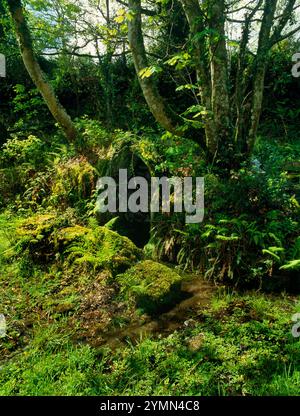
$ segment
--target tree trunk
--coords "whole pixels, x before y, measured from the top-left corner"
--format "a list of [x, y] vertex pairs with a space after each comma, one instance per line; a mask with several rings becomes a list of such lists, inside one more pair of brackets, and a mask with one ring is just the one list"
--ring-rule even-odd
[[[212, 0], [206, 4], [200, 5], [198, 0], [181, 0], [186, 17], [189, 24], [191, 41], [193, 48], [194, 62], [201, 94], [202, 103], [208, 112], [205, 122], [206, 143], [210, 156], [211, 160], [217, 160], [219, 152], [221, 154], [224, 160], [224, 151], [230, 157], [229, 153], [233, 151], [233, 137], [231, 125], [231, 119], [229, 99], [228, 66], [225, 32], [225, 7], [224, 0]], [[211, 33], [207, 43], [205, 39], [207, 35], [207, 23]], [[204, 22], [206, 12], [208, 19]]]
[[235, 131], [234, 135], [237, 151], [241, 154], [247, 153], [247, 145], [246, 141], [247, 135], [247, 127], [245, 122], [245, 105], [247, 101], [245, 95], [246, 94], [247, 80], [246, 71], [247, 67], [246, 58], [248, 53], [247, 49], [250, 37], [252, 20], [256, 13], [260, 8], [264, 0], [259, 0], [257, 4], [253, 9], [253, 10], [246, 15], [239, 48], [237, 72], [235, 83], [235, 91], [233, 99], [235, 106]]
[[263, 100], [265, 75], [270, 48], [270, 36], [276, 10], [277, 0], [265, 0], [264, 11], [259, 37], [258, 48], [255, 63], [255, 73], [253, 86], [253, 90], [251, 114], [250, 126], [247, 143], [248, 147], [248, 153], [250, 153], [253, 149], [259, 124]]
[[174, 112], [164, 100], [160, 94], [157, 87], [156, 82], [153, 76], [149, 77], [142, 77], [140, 73], [144, 69], [148, 67], [148, 62], [145, 49], [142, 31], [141, 8], [141, 0], [129, 0], [129, 8], [132, 14], [128, 22], [128, 39], [133, 58], [135, 68], [142, 91], [149, 108], [157, 122], [165, 129], [175, 135], [190, 138], [201, 145], [204, 151], [206, 150], [205, 140], [200, 130], [189, 126], [188, 122]]
[[[201, 103], [209, 113], [212, 111], [211, 95], [212, 93], [211, 87], [210, 66], [208, 60], [207, 49], [203, 37], [200, 37], [201, 32], [204, 32], [205, 28], [200, 7], [198, 0], [181, 0], [182, 5], [190, 28], [190, 37], [193, 48], [193, 53], [194, 63], [196, 68], [197, 80], [199, 87], [201, 98]], [[205, 124], [206, 145], [211, 156], [212, 155], [213, 157], [217, 149], [216, 140], [216, 131], [213, 118], [207, 117]]]
[[229, 97], [228, 68], [228, 59], [226, 46], [225, 27], [225, 5], [224, 0], [211, 0], [208, 5], [209, 25], [211, 32], [209, 43], [211, 68], [212, 102], [212, 110], [214, 115], [215, 129], [216, 133], [215, 142], [215, 147], [221, 151], [223, 158], [225, 149], [228, 154], [233, 151], [233, 134], [231, 120]]
[[72, 142], [76, 136], [76, 130], [70, 117], [59, 102], [54, 92], [54, 91], [42, 70], [34, 55], [32, 41], [30, 32], [25, 18], [21, 0], [7, 0], [8, 5], [11, 16], [14, 22], [16, 34], [24, 64], [32, 80], [41, 94], [50, 111], [54, 118], [63, 130], [67, 138]]
[[[112, 129], [114, 125], [114, 115], [113, 111], [114, 99], [114, 90], [112, 68], [112, 61], [113, 51], [110, 42], [108, 42], [106, 48], [106, 52], [104, 60], [103, 71], [105, 83], [104, 91], [105, 89], [106, 112], [107, 118], [106, 122], [108, 127]], [[106, 0], [106, 24], [109, 29], [111, 29], [110, 3], [110, 0]]]

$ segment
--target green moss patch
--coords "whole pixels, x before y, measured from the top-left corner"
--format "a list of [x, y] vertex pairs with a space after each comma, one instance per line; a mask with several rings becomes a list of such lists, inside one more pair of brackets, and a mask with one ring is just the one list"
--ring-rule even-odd
[[126, 237], [122, 236], [115, 232], [108, 229], [108, 228], [99, 226], [89, 231], [84, 237], [79, 244], [73, 244], [68, 250], [69, 258], [79, 264], [87, 264], [92, 266], [95, 268], [103, 268], [111, 270], [114, 273], [121, 273], [142, 258], [142, 251], [135, 246], [133, 242]]
[[183, 279], [180, 275], [165, 265], [149, 260], [145, 260], [132, 267], [125, 273], [117, 277], [119, 282], [124, 291], [127, 291], [134, 296], [138, 307], [150, 314], [163, 312], [169, 308], [181, 298], [181, 283]]
[[59, 259], [63, 262], [67, 261], [72, 264], [84, 264], [95, 269], [107, 269], [117, 273], [122, 273], [136, 262], [142, 258], [142, 251], [136, 247], [132, 241], [105, 227], [98, 226], [91, 228], [82, 226], [74, 223], [73, 219], [67, 218], [62, 216], [58, 216], [55, 213], [42, 215], [37, 214], [25, 220], [18, 229], [18, 234], [19, 240], [18, 244], [19, 254], [23, 255], [26, 251], [26, 256], [34, 262], [39, 263], [44, 262], [50, 263]]

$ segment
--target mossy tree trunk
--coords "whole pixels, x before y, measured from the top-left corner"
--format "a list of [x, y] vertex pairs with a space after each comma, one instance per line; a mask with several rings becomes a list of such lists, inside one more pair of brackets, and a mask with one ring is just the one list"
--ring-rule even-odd
[[194, 128], [186, 123], [184, 119], [173, 110], [161, 95], [155, 77], [143, 77], [140, 72], [149, 66], [145, 48], [142, 30], [142, 16], [141, 18], [142, 9], [140, 0], [129, 0], [129, 7], [131, 12], [131, 16], [128, 20], [128, 35], [129, 45], [132, 53], [134, 65], [143, 94], [149, 108], [157, 122], [166, 130], [178, 136], [186, 136], [203, 145], [205, 145], [205, 139], [203, 133], [202, 135]]
[[255, 70], [252, 99], [251, 114], [250, 127], [247, 139], [248, 151], [251, 152], [254, 145], [259, 123], [262, 107], [265, 76], [270, 48], [270, 37], [278, 0], [266, 0], [265, 2], [264, 11], [259, 38], [257, 54], [256, 55]]

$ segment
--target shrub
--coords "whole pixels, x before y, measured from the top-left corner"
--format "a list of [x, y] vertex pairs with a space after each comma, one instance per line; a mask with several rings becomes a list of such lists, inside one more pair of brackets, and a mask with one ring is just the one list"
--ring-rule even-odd
[[18, 165], [24, 163], [30, 164], [32, 167], [36, 167], [41, 166], [44, 160], [43, 157], [44, 143], [40, 139], [33, 135], [29, 135], [26, 139], [18, 138], [20, 137], [15, 136], [10, 139], [3, 145], [1, 153], [0, 162], [2, 166]]
[[[216, 173], [205, 174], [205, 216], [202, 224], [185, 225], [183, 215], [156, 216], [152, 231], [151, 244], [155, 248], [153, 257], [169, 261], [176, 261], [186, 269], [193, 269], [203, 272], [208, 278], [236, 283], [242, 283], [252, 281], [261, 283], [262, 279], [277, 275], [287, 275], [292, 277], [297, 275], [299, 253], [298, 249], [300, 204], [297, 198], [297, 188], [291, 183], [285, 170], [286, 166], [287, 145], [264, 143], [260, 142], [255, 155], [259, 159], [253, 159], [251, 163], [232, 173], [230, 178], [224, 178]], [[289, 153], [289, 161], [300, 159], [299, 146], [295, 145]]]

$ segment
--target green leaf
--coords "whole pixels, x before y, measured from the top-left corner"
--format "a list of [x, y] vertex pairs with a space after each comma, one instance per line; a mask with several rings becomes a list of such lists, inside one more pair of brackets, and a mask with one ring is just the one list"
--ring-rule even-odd
[[162, 72], [162, 68], [158, 66], [151, 66], [149, 67], [143, 68], [140, 72], [139, 70], [139, 75], [142, 79], [151, 77], [153, 74]]
[[267, 254], [279, 261], [280, 261], [280, 257], [276, 254], [270, 250], [266, 249], [263, 249], [262, 252], [263, 254]]
[[182, 85], [176, 88], [176, 91], [189, 90], [197, 89], [197, 86], [192, 84], [184, 84], [186, 85]]
[[229, 236], [217, 235], [216, 238], [217, 240], [228, 241], [235, 241], [239, 240], [239, 237], [237, 236]]
[[290, 261], [284, 265], [280, 267], [280, 270], [300, 270], [300, 259], [295, 259]]

